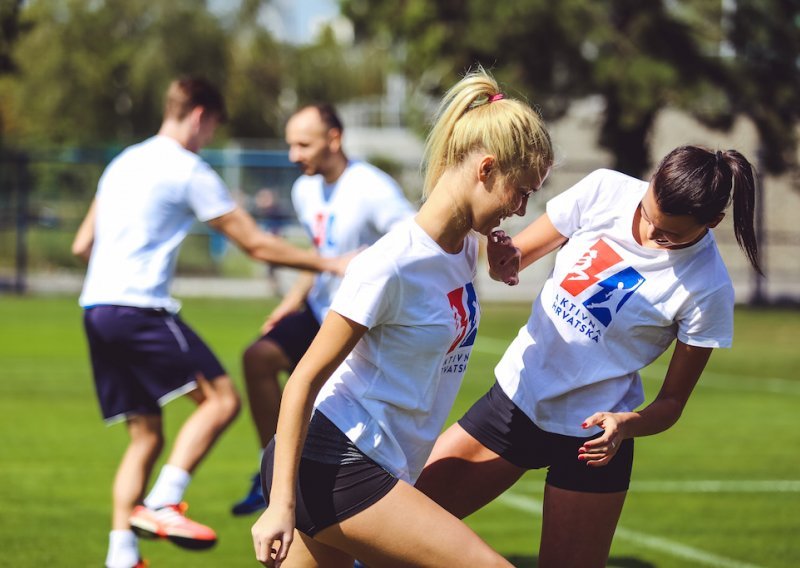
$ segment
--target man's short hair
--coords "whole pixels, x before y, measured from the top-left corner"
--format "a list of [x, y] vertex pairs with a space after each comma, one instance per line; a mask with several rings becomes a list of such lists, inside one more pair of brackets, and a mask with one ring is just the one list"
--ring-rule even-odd
[[335, 108], [332, 104], [325, 102], [319, 102], [306, 105], [298, 109], [294, 114], [297, 114], [304, 110], [312, 108], [317, 110], [320, 116], [321, 121], [325, 125], [327, 130], [336, 129], [341, 133], [343, 132], [344, 128], [340, 118]]
[[219, 90], [209, 81], [204, 78], [196, 76], [185, 76], [172, 81], [166, 93], [164, 107], [164, 117], [180, 120], [187, 116], [195, 107], [201, 106], [208, 112], [215, 115], [222, 123], [226, 118], [226, 110], [223, 97]]

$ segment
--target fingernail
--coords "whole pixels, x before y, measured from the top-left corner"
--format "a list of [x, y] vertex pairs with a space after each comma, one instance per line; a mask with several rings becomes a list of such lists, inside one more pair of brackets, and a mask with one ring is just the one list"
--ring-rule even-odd
[[588, 427], [588, 425], [585, 421], [583, 424], [582, 422], [582, 428], [584, 428], [584, 429]]

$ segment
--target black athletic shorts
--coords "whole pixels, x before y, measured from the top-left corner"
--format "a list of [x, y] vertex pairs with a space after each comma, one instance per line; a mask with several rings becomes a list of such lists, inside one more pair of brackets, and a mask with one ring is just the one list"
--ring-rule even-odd
[[310, 307], [306, 304], [305, 309], [294, 312], [281, 319], [269, 332], [261, 337], [262, 340], [267, 339], [273, 341], [279, 346], [292, 362], [293, 366], [297, 364], [306, 352], [320, 328], [320, 324], [316, 319]]
[[[308, 433], [300, 463], [297, 490], [296, 517], [296, 529], [311, 537], [327, 527], [337, 524], [368, 508], [386, 495], [399, 482], [396, 478], [362, 452], [322, 413], [316, 410], [309, 425]], [[275, 439], [273, 438], [264, 451], [261, 466], [261, 483], [267, 506], [273, 477]]]
[[163, 309], [108, 305], [98, 305], [84, 310], [84, 324], [89, 346], [97, 396], [104, 420], [109, 424], [136, 415], [161, 415], [161, 407], [170, 401], [197, 388], [197, 374], [210, 381], [226, 374], [220, 362], [203, 341], [177, 314], [172, 314]]
[[629, 486], [632, 468], [634, 443], [632, 438], [624, 440], [616, 454], [606, 466], [590, 467], [584, 461], [578, 460], [578, 449], [589, 439], [599, 437], [602, 433], [588, 437], [574, 437], [546, 432], [536, 426], [503, 391], [499, 384], [495, 383], [491, 389], [469, 409], [458, 422], [461, 427], [483, 445], [518, 467], [528, 469], [548, 468], [546, 482], [552, 486], [567, 490], [592, 493], [608, 493], [626, 491]]

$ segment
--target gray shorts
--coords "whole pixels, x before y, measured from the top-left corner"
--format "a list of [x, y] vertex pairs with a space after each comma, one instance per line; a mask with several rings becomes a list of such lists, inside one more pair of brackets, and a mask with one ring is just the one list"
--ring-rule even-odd
[[210, 381], [226, 373], [219, 361], [198, 335], [176, 315], [160, 309], [105, 305], [87, 308], [84, 312], [84, 325], [88, 341], [97, 395], [104, 420], [109, 423], [123, 420], [132, 415], [160, 415], [162, 406], [171, 400], [196, 388], [196, 376], [199, 374]]

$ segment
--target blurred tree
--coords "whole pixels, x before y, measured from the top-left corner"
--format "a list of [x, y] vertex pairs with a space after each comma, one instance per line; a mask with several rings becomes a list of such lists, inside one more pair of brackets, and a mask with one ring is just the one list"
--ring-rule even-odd
[[287, 49], [278, 43], [264, 27], [259, 24], [259, 13], [264, 2], [260, 0], [244, 0], [229, 31], [230, 35], [230, 67], [226, 96], [229, 118], [227, 129], [231, 135], [240, 138], [282, 138], [282, 114], [280, 110], [281, 93], [285, 88], [285, 78], [288, 73]]
[[[12, 49], [22, 33], [26, 30], [26, 26], [20, 22], [20, 13], [24, 0], [1, 0], [0, 5], [0, 76], [15, 72], [17, 68], [12, 55]], [[5, 123], [11, 113], [5, 98], [0, 98], [0, 140], [1, 142]]]
[[22, 27], [20, 21], [20, 13], [24, 0], [3, 0], [0, 4], [0, 75], [15, 70], [15, 67], [12, 56], [12, 47], [22, 31]]
[[400, 71], [412, 81], [412, 88], [425, 94], [438, 93], [456, 81], [463, 72], [478, 63], [492, 70], [501, 81], [510, 83], [523, 92], [516, 96], [530, 97], [543, 107], [548, 118], [556, 118], [567, 110], [571, 98], [587, 92], [589, 71], [591, 67], [581, 53], [581, 47], [592, 26], [591, 4], [585, 0], [563, 0], [555, 3], [545, 0], [522, 0], [490, 3], [474, 0], [407, 0], [398, 3], [392, 0], [342, 0], [342, 13], [353, 21], [356, 40], [383, 47], [391, 46], [397, 58]]
[[121, 146], [154, 133], [160, 123], [164, 88], [177, 75], [194, 73], [206, 76], [224, 89], [230, 119], [223, 133], [238, 138], [282, 138], [284, 121], [297, 103], [318, 100], [340, 101], [353, 97], [380, 93], [383, 88], [384, 58], [340, 43], [329, 27], [310, 45], [279, 44], [263, 25], [263, 9], [271, 0], [242, 0], [223, 10], [209, 11], [206, 0], [174, 0], [156, 3], [143, 0], [17, 0], [3, 0], [0, 25], [6, 24], [8, 39], [0, 43], [0, 72], [4, 61], [10, 61], [10, 39], [16, 36], [15, 17], [32, 29], [18, 40], [13, 52], [20, 72], [12, 79], [0, 82], [0, 109], [15, 120], [4, 125], [18, 143], [45, 146]]
[[710, 83], [721, 75], [715, 58], [704, 52], [694, 29], [675, 12], [680, 2], [625, 0], [518, 0], [501, 4], [475, 0], [406, 0], [398, 4], [395, 0], [342, 0], [343, 13], [353, 20], [358, 40], [396, 45], [402, 69], [423, 91], [438, 92], [455, 81], [456, 74], [479, 62], [488, 67], [497, 66], [494, 75], [522, 90], [541, 106], [548, 121], [560, 118], [574, 98], [600, 93], [606, 103], [599, 143], [613, 153], [616, 168], [634, 175], [642, 175], [649, 166], [648, 135], [658, 110], [669, 104], [678, 104], [692, 111], [696, 100], [707, 119], [722, 120], [719, 109], [709, 110], [708, 101], [715, 92]]
[[364, 50], [354, 46], [341, 43], [330, 26], [324, 26], [315, 40], [310, 44], [297, 46], [292, 55], [291, 76], [286, 79], [293, 86], [298, 104], [323, 101], [338, 103], [354, 98], [381, 94], [384, 88], [385, 68], [384, 52], [377, 50]]
[[725, 15], [729, 53], [727, 60], [729, 75], [725, 91], [730, 98], [732, 113], [748, 116], [754, 123], [759, 134], [761, 147], [759, 159], [762, 168], [770, 173], [781, 173], [797, 165], [797, 126], [800, 121], [800, 2], [796, 0], [738, 0], [726, 2], [729, 7]]
[[8, 86], [18, 118], [18, 131], [13, 133], [20, 139], [41, 144], [72, 144], [125, 143], [152, 133], [159, 123], [164, 89], [171, 78], [182, 73], [200, 73], [219, 83], [224, 83], [227, 66], [226, 36], [218, 21], [206, 11], [203, 0], [175, 0], [155, 3], [143, 0], [66, 0], [62, 2], [30, 0], [22, 15], [33, 28], [17, 45], [16, 56], [20, 70], [19, 80]]
[[675, 105], [694, 114], [701, 113], [706, 120], [719, 119], [719, 109], [710, 111], [706, 98], [699, 98], [698, 93], [712, 91], [714, 83], [722, 80], [723, 74], [716, 55], [706, 52], [690, 25], [675, 9], [680, 3], [652, 2], [643, 3], [637, 0], [608, 0], [594, 4], [605, 8], [608, 24], [595, 26], [591, 37], [597, 46], [592, 68], [593, 88], [603, 96], [606, 106], [599, 141], [602, 146], [610, 150], [615, 158], [614, 168], [641, 177], [650, 165], [649, 135], [658, 112], [666, 106]]

